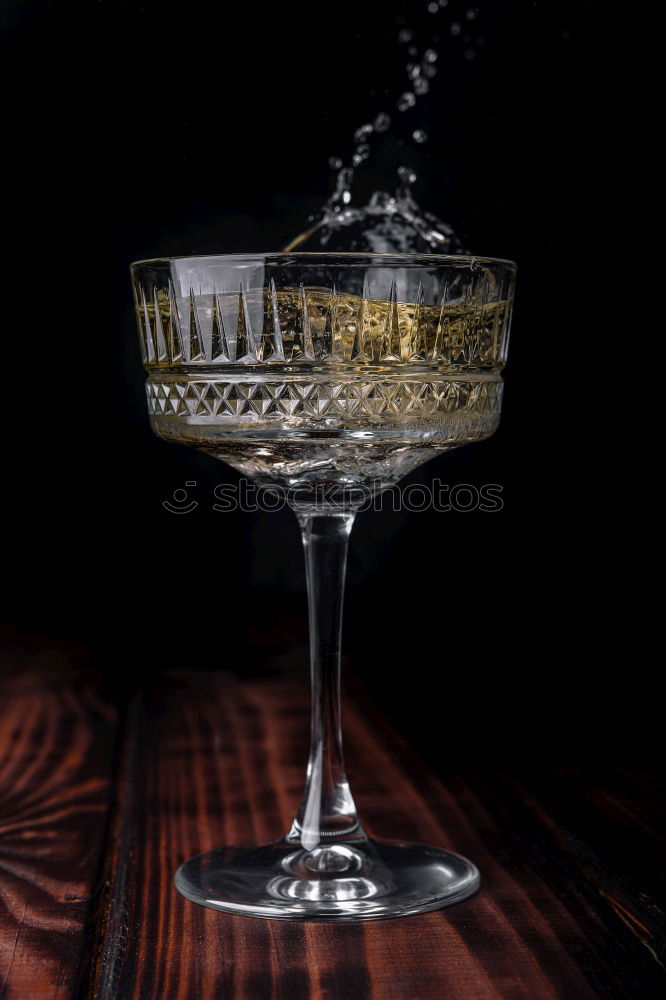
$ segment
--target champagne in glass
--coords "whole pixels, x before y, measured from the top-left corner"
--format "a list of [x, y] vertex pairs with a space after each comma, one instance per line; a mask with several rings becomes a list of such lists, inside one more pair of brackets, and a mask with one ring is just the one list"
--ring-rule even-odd
[[252, 476], [262, 487], [283, 490], [301, 525], [306, 560], [311, 650], [311, 748], [303, 798], [289, 832], [280, 840], [265, 846], [223, 846], [186, 861], [175, 876], [178, 889], [192, 900], [217, 909], [270, 918], [352, 920], [399, 916], [439, 908], [468, 897], [480, 884], [474, 863], [441, 848], [369, 838], [361, 825], [344, 768], [339, 705], [340, 638], [347, 543], [356, 511], [371, 497], [438, 453], [488, 437], [498, 425], [515, 277], [512, 262], [479, 257], [407, 254], [286, 253], [160, 259], [133, 264], [132, 274], [147, 380], [148, 403], [152, 428], [164, 439], [192, 445]]

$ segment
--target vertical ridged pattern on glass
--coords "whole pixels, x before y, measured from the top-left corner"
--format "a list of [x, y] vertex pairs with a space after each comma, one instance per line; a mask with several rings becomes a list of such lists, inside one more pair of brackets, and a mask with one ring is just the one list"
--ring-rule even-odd
[[362, 275], [354, 275], [357, 291], [290, 281], [292, 274], [267, 273], [263, 284], [251, 288], [251, 280], [232, 291], [215, 288], [206, 292], [196, 291], [202, 285], [190, 283], [177, 294], [170, 276], [160, 283], [148, 275], [134, 273], [134, 287], [144, 365], [150, 368], [186, 364], [264, 365], [321, 363], [346, 365], [500, 365], [505, 362], [513, 296], [513, 275], [507, 270], [494, 274], [490, 269], [477, 265], [468, 269], [446, 269], [432, 281], [436, 266], [415, 275], [407, 300], [403, 278], [393, 277], [389, 269], [381, 294]]

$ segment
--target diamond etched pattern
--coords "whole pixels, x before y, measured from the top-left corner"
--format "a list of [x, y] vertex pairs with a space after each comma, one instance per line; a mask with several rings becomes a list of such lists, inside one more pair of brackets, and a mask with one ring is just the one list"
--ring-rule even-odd
[[151, 415], [162, 417], [202, 417], [235, 422], [242, 416], [246, 422], [302, 417], [313, 419], [326, 417], [355, 418], [433, 418], [438, 414], [450, 414], [459, 410], [473, 411], [489, 415], [498, 415], [501, 407], [502, 381], [428, 381], [414, 380], [355, 382], [280, 382], [250, 381], [243, 382], [215, 380], [185, 381], [149, 379], [147, 386], [148, 408]]

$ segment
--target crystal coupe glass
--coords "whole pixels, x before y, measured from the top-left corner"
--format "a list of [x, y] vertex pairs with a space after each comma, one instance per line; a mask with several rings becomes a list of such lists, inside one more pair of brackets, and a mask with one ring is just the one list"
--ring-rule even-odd
[[190, 900], [225, 911], [267, 918], [349, 920], [394, 917], [435, 909], [465, 899], [479, 887], [479, 872], [472, 862], [438, 847], [368, 838], [358, 817], [343, 763], [339, 697], [340, 639], [347, 543], [356, 511], [371, 498], [438, 453], [488, 437], [498, 426], [516, 268], [510, 261], [459, 256], [285, 253], [171, 258], [141, 261], [131, 268], [147, 381], [148, 406], [153, 430], [165, 440], [190, 444], [232, 465], [269, 491], [282, 491], [300, 522], [306, 559], [311, 657], [311, 747], [303, 799], [291, 828], [282, 840], [264, 846], [222, 847], [187, 860], [176, 873], [176, 887]]

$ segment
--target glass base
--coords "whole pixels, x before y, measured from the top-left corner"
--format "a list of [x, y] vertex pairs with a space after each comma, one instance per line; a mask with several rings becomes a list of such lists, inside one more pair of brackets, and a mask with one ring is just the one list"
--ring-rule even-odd
[[466, 899], [479, 888], [480, 878], [476, 865], [454, 853], [420, 844], [362, 839], [326, 844], [307, 852], [296, 843], [281, 841], [255, 848], [221, 848], [200, 854], [186, 861], [176, 872], [176, 888], [191, 901], [222, 911], [271, 919], [322, 920], [346, 921], [397, 917], [438, 909]]

